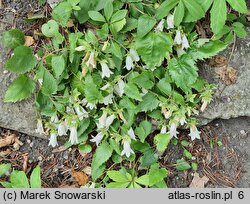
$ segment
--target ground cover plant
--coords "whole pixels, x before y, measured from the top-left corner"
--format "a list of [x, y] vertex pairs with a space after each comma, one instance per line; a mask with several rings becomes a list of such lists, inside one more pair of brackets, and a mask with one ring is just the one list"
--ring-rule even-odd
[[[197, 63], [210, 58], [226, 48], [236, 37], [245, 37], [246, 33], [244, 29], [245, 19], [242, 14], [248, 13], [244, 0], [170, 0], [166, 1], [126, 0], [105, 1], [65, 0], [54, 7], [51, 15], [47, 16], [39, 34], [42, 42], [37, 49], [25, 45], [25, 35], [21, 30], [13, 29], [4, 33], [3, 37], [5, 47], [13, 50], [13, 54], [6, 63], [6, 70], [20, 74], [10, 86], [5, 95], [5, 102], [17, 102], [36, 94], [35, 104], [40, 115], [37, 132], [49, 134], [50, 138], [49, 145], [55, 147], [60, 136], [69, 135], [69, 140], [64, 146], [77, 145], [82, 153], [94, 152], [91, 175], [93, 184], [97, 187], [166, 187], [164, 180], [168, 173], [166, 169], [159, 167], [158, 156], [166, 150], [170, 141], [177, 142], [178, 136], [177, 127], [189, 128], [191, 140], [200, 139], [196, 116], [205, 109], [212, 99], [213, 91], [216, 87], [199, 77]], [[176, 166], [177, 170], [197, 169], [197, 164], [178, 159]], [[192, 158], [191, 153], [184, 149], [183, 155], [188, 159]], [[208, 27], [202, 28], [200, 23], [205, 23]]]

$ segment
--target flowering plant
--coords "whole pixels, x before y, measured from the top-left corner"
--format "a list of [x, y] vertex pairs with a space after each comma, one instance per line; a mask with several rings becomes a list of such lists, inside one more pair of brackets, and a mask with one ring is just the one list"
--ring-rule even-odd
[[[111, 160], [118, 167], [127, 162], [133, 164], [133, 170], [139, 166], [150, 169], [149, 174], [142, 178], [136, 177], [138, 183], [131, 185], [138, 188], [138, 184], [153, 187], [163, 187], [167, 171], [159, 168], [157, 163], [158, 157], [156, 153], [165, 151], [172, 137], [178, 138], [178, 127], [190, 128], [190, 136], [192, 140], [201, 138], [197, 126], [196, 116], [211, 102], [214, 86], [198, 76], [197, 62], [211, 57], [225, 49], [235, 36], [244, 37], [246, 34], [243, 27], [241, 13], [246, 13], [247, 9], [244, 0], [192, 0], [157, 0], [109, 0], [105, 1], [97, 0], [64, 0], [52, 9], [51, 17], [41, 28], [43, 42], [38, 50], [25, 46], [24, 34], [19, 29], [13, 29], [4, 33], [4, 43], [7, 48], [14, 49], [14, 55], [6, 62], [6, 70], [21, 74], [10, 86], [5, 95], [5, 102], [16, 102], [30, 97], [37, 87], [35, 104], [41, 116], [38, 122], [37, 132], [50, 134], [50, 145], [54, 147], [58, 145], [57, 140], [60, 136], [69, 135], [69, 141], [67, 145], [79, 145], [79, 149], [84, 153], [90, 153], [94, 145], [96, 146], [92, 162], [92, 180], [97, 181], [104, 176], [107, 161]], [[115, 187], [128, 187], [132, 173], [123, 168], [118, 172], [114, 171], [107, 173], [110, 179], [116, 182], [115, 175], [127, 176], [126, 185], [120, 186], [115, 183]], [[209, 11], [211, 16], [211, 27], [205, 36], [198, 32], [196, 23], [205, 21]], [[150, 179], [155, 172], [159, 173], [159, 179], [152, 183]], [[155, 147], [148, 143], [148, 136], [153, 134]], [[228, 14], [227, 5], [237, 12]]]

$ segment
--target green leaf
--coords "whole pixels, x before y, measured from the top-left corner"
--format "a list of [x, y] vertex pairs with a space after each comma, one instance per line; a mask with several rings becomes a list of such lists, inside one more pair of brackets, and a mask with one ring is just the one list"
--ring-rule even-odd
[[135, 179], [135, 183], [136, 182], [140, 184], [145, 186], [149, 186], [149, 175], [144, 175], [140, 177]]
[[234, 27], [233, 31], [235, 32], [237, 36], [241, 38], [245, 38], [247, 35], [247, 33], [245, 29], [244, 30], [244, 25], [243, 24], [239, 22], [235, 22], [234, 24], [233, 22], [233, 27]]
[[7, 182], [0, 182], [1, 185], [5, 188], [12, 188], [12, 187], [11, 183]]
[[55, 36], [58, 33], [59, 27], [58, 23], [54, 20], [50, 20], [45, 24], [43, 24], [41, 29], [43, 34], [47, 37], [51, 37], [50, 38]]
[[88, 102], [92, 104], [96, 104], [97, 102], [102, 100], [102, 98], [103, 98], [101, 93], [98, 89], [95, 82], [94, 81], [91, 75], [87, 75], [85, 79], [85, 85], [84, 90], [85, 96]]
[[164, 152], [166, 150], [171, 139], [170, 135], [166, 133], [167, 134], [159, 134], [154, 137], [154, 142], [158, 151], [160, 152]]
[[78, 146], [79, 151], [83, 154], [87, 154], [91, 152], [92, 151], [92, 147], [90, 145], [86, 144], [82, 144]]
[[157, 21], [152, 17], [148, 15], [145, 14], [145, 15], [140, 16], [140, 18], [138, 20], [137, 37], [141, 38], [148, 34], [153, 28], [155, 25]]
[[159, 168], [159, 165], [157, 164], [155, 164], [151, 166], [149, 173], [149, 186], [153, 186], [158, 183], [165, 180], [163, 179], [167, 176], [168, 172], [167, 170], [163, 168]]
[[22, 45], [24, 45], [25, 41], [25, 39], [24, 35], [22, 31], [18, 29], [12, 29], [3, 33], [3, 41], [4, 47], [14, 49], [19, 46]]
[[205, 15], [205, 13], [201, 6], [195, 1], [197, 0], [191, 0], [193, 1], [187, 0], [182, 0], [185, 6], [190, 14], [193, 18], [192, 21], [195, 21], [200, 19], [204, 17]]
[[119, 171], [108, 171], [107, 174], [109, 178], [116, 182], [130, 182], [129, 178], [124, 174]]
[[161, 65], [164, 59], [168, 56], [170, 51], [171, 53], [173, 41], [170, 34], [158, 32], [156, 33], [151, 32], [146, 36], [144, 38], [140, 38], [136, 40], [136, 49], [138, 53], [142, 58], [142, 59], [146, 64], [149, 68], [153, 68], [153, 67]]
[[188, 91], [190, 86], [197, 80], [198, 76], [198, 69], [194, 60], [188, 55], [182, 55], [182, 57], [177, 59], [176, 58], [172, 58], [169, 62], [168, 67], [169, 72], [172, 79], [176, 84], [179, 88], [181, 88], [184, 92]]
[[170, 84], [169, 79], [165, 78], [161, 79], [157, 84], [157, 88], [158, 87], [160, 91], [168, 96], [171, 94], [172, 89]]
[[35, 82], [31, 79], [25, 75], [20, 75], [18, 78], [13, 81], [6, 92], [4, 100], [6, 102], [15, 102], [20, 101], [27, 98], [31, 96], [35, 89]]
[[138, 107], [138, 111], [141, 112], [146, 112], [151, 111], [157, 108], [159, 104], [160, 101], [158, 100], [156, 96], [151, 93], [148, 93], [142, 97], [142, 101], [139, 103]]
[[167, 16], [172, 9], [178, 4], [179, 0], [167, 0], [169, 1], [164, 1], [157, 10], [156, 14], [156, 18], [159, 20], [160, 20]]
[[193, 162], [191, 164], [192, 170], [197, 171], [198, 169], [198, 164]]
[[27, 188], [31, 187], [29, 185], [28, 179], [24, 172], [23, 171], [19, 171], [15, 170], [11, 173], [10, 177], [10, 181], [13, 189], [14, 188]]
[[40, 174], [41, 176], [41, 171], [40, 166], [36, 166], [33, 170], [30, 177], [30, 184], [31, 188], [41, 188], [41, 178]]
[[190, 169], [191, 167], [189, 163], [184, 160], [177, 160], [176, 163], [176, 169], [180, 171], [184, 171]]
[[50, 72], [46, 69], [44, 69], [43, 81], [41, 90], [44, 95], [49, 96], [56, 93], [58, 89], [57, 81], [56, 80]]
[[37, 60], [35, 56], [33, 56], [31, 48], [23, 46], [19, 46], [14, 50], [14, 54], [6, 63], [6, 68], [9, 72], [10, 71], [18, 73], [25, 73], [33, 69], [36, 65], [37, 64]]
[[227, 0], [227, 1], [233, 9], [241, 13], [242, 13], [246, 14], [248, 10], [247, 8], [246, 1], [244, 0]]
[[91, 19], [98, 22], [106, 22], [105, 18], [104, 17], [100, 12], [96, 11], [89, 11], [88, 14]]
[[0, 164], [0, 177], [1, 177], [7, 172], [11, 169], [11, 164], [9, 163], [5, 164]]
[[157, 156], [152, 149], [149, 149], [143, 152], [143, 156], [140, 158], [140, 162], [142, 167], [148, 167], [153, 164], [157, 162], [158, 158]]
[[104, 14], [107, 20], [108, 21], [109, 21], [113, 13], [113, 3], [112, 2], [108, 2], [104, 8]]
[[52, 15], [53, 19], [59, 22], [62, 26], [66, 27], [69, 20], [71, 16], [72, 12], [72, 7], [70, 3], [66, 2], [62, 2], [58, 4], [53, 10]]
[[125, 94], [129, 97], [136, 100], [141, 101], [142, 101], [142, 98], [139, 91], [137, 87], [134, 83], [127, 83], [124, 90]]
[[121, 20], [116, 22], [112, 23], [110, 28], [112, 32], [114, 35], [118, 32], [121, 31], [126, 24], [126, 19], [125, 18]]
[[183, 155], [188, 159], [192, 159], [193, 156], [192, 155], [189, 151], [185, 149], [183, 152]]
[[92, 179], [95, 180], [101, 176], [102, 172], [103, 171], [97, 173], [97, 170], [112, 156], [113, 148], [106, 142], [102, 142], [97, 148], [93, 158], [91, 168], [92, 166]]
[[59, 56], [53, 56], [52, 58], [51, 65], [52, 63], [52, 68], [54, 72], [56, 78], [58, 79], [61, 75], [63, 72], [65, 68], [65, 60], [63, 56], [61, 55]]
[[129, 182], [110, 182], [112, 183], [108, 183], [106, 186], [106, 188], [124, 188], [129, 187], [127, 186], [131, 183]]
[[185, 7], [182, 1], [183, 0], [180, 0], [180, 1], [177, 7], [176, 8], [174, 15], [174, 22], [175, 26], [176, 26], [178, 27], [181, 23], [184, 17], [185, 9]]
[[225, 24], [227, 17], [227, 9], [226, 0], [214, 0], [214, 2], [210, 12], [211, 14], [211, 27], [214, 34], [218, 34], [223, 28]]
[[138, 85], [139, 87], [147, 89], [151, 89], [154, 85], [155, 84], [151, 81], [151, 77], [152, 73], [149, 71], [143, 71], [141, 74], [134, 78], [133, 79], [132, 81]]
[[152, 125], [151, 123], [146, 120], [145, 120], [141, 122], [139, 126], [139, 128], [138, 126], [135, 130], [136, 135], [139, 137], [141, 142], [144, 142], [147, 136], [151, 133]]
[[126, 10], [120, 10], [115, 13], [114, 14], [111, 19], [111, 23], [113, 23], [123, 20], [126, 16], [128, 11]]
[[216, 41], [211, 41], [207, 43], [205, 43], [202, 47], [195, 49], [197, 50], [193, 50], [189, 53], [191, 53], [193, 59], [196, 60], [202, 60], [210, 58], [216, 55], [220, 52], [227, 48], [228, 44], [225, 43], [219, 40], [214, 40]]

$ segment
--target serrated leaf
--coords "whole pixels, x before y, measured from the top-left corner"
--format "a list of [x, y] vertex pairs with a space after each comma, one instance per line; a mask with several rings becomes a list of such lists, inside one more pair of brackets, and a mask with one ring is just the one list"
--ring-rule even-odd
[[30, 187], [33, 188], [41, 188], [41, 171], [40, 166], [36, 166], [33, 170], [30, 177]]
[[179, 0], [167, 0], [169, 1], [164, 1], [157, 10], [156, 14], [156, 18], [159, 20], [160, 20], [167, 16], [172, 9], [178, 4]]
[[85, 79], [85, 83], [84, 90], [85, 96], [88, 102], [94, 104], [95, 104], [99, 101], [101, 101], [103, 97], [101, 93], [98, 89], [95, 82], [94, 81], [91, 75], [87, 75]]
[[52, 59], [51, 63], [52, 67], [54, 73], [56, 78], [58, 79], [61, 75], [63, 72], [65, 68], [65, 60], [63, 56], [61, 55], [59, 56], [53, 56]]
[[159, 168], [159, 165], [157, 164], [155, 164], [151, 166], [149, 173], [149, 186], [153, 186], [159, 182], [164, 181], [164, 178], [167, 176], [168, 172], [167, 170], [163, 168]]
[[136, 100], [141, 101], [142, 101], [142, 98], [138, 89], [136, 85], [132, 83], [127, 83], [124, 90], [125, 94], [129, 97]]
[[156, 20], [156, 19], [150, 16], [145, 14], [145, 15], [140, 16], [139, 20], [138, 18], [137, 36], [137, 37], [141, 38], [143, 37], [151, 31], [155, 25], [157, 21]]
[[168, 79], [166, 78], [161, 79], [157, 84], [157, 88], [158, 87], [160, 91], [168, 96], [171, 94], [172, 88], [170, 83]]
[[108, 171], [107, 174], [109, 178], [116, 182], [128, 182], [130, 181], [128, 177], [124, 174], [118, 171]]
[[23, 171], [19, 171], [15, 170], [11, 173], [10, 177], [10, 181], [13, 189], [14, 188], [27, 188], [31, 187], [29, 185], [28, 179], [24, 172]]
[[25, 75], [21, 75], [16, 79], [14, 80], [6, 92], [4, 100], [6, 102], [15, 102], [20, 101], [27, 98], [31, 96], [31, 95], [35, 89], [35, 82], [31, 79]]
[[244, 0], [227, 0], [227, 1], [233, 9], [241, 13], [242, 13], [246, 14], [248, 10], [247, 8], [246, 1]]
[[166, 150], [171, 139], [170, 134], [166, 133], [167, 134], [159, 134], [154, 137], [154, 142], [158, 151], [160, 152], [164, 152]]
[[6, 63], [6, 68], [9, 72], [10, 71], [18, 73], [25, 73], [33, 69], [36, 65], [37, 64], [37, 60], [35, 56], [33, 56], [31, 48], [23, 46], [19, 46], [14, 50], [14, 54]]
[[41, 90], [44, 95], [49, 96], [56, 93], [58, 89], [57, 81], [56, 80], [50, 72], [46, 69], [44, 69], [43, 81]]
[[155, 84], [151, 81], [151, 77], [152, 73], [149, 72], [151, 71], [143, 71], [141, 74], [134, 78], [133, 79], [132, 81], [138, 85], [139, 87], [147, 89], [151, 89], [154, 85]]
[[140, 38], [136, 40], [136, 49], [138, 53], [149, 68], [153, 68], [153, 67], [161, 65], [165, 57], [166, 58], [169, 54], [170, 51], [171, 53], [173, 41], [170, 34], [158, 32], [156, 33], [151, 32], [146, 36], [144, 38]]
[[207, 43], [205, 43], [202, 47], [195, 49], [197, 50], [193, 50], [189, 53], [191, 53], [193, 59], [196, 60], [202, 60], [210, 58], [216, 55], [220, 52], [227, 48], [228, 44], [225, 43], [219, 40], [214, 40], [216, 41], [211, 41]]
[[181, 88], [184, 92], [188, 91], [189, 87], [197, 80], [198, 76], [198, 69], [194, 60], [188, 55], [182, 55], [182, 57], [177, 59], [176, 58], [172, 58], [169, 62], [168, 67], [169, 73], [172, 79], [176, 84], [179, 88]]
[[174, 22], [175, 26], [176, 26], [178, 27], [181, 23], [184, 17], [185, 11], [185, 7], [182, 1], [183, 0], [181, 0], [176, 8], [175, 12], [174, 13]]
[[139, 103], [138, 107], [138, 111], [141, 112], [145, 112], [152, 111], [157, 108], [160, 102], [157, 98], [156, 96], [151, 93], [148, 93], [142, 97], [142, 102]]
[[135, 133], [139, 138], [141, 142], [144, 142], [147, 137], [151, 133], [152, 125], [151, 123], [146, 120], [145, 120], [141, 122], [139, 126], [139, 128], [138, 126], [135, 130]]
[[61, 25], [65, 27], [66, 25], [67, 27], [67, 24], [71, 16], [72, 12], [72, 7], [70, 3], [66, 2], [62, 2], [60, 3], [53, 9], [52, 16], [54, 20], [58, 21]]
[[11, 169], [11, 164], [9, 163], [5, 164], [0, 164], [0, 177], [1, 177], [7, 172]]
[[201, 6], [195, 1], [197, 0], [191, 0], [193, 1], [187, 0], [182, 0], [180, 1], [184, 1], [183, 2], [189, 13], [193, 18], [192, 21], [195, 21], [200, 19], [204, 17], [205, 15], [205, 13]]
[[100, 12], [96, 11], [89, 11], [88, 14], [91, 19], [98, 22], [106, 22], [105, 18], [104, 17]]
[[149, 149], [143, 152], [143, 156], [140, 158], [140, 162], [142, 167], [148, 167], [153, 164], [157, 162], [158, 158], [157, 156], [152, 149]]
[[126, 24], [126, 19], [125, 18], [123, 19], [120, 21], [119, 21], [112, 23], [110, 28], [113, 34], [115, 34], [123, 29], [123, 28]]
[[214, 34], [218, 34], [223, 28], [225, 24], [227, 17], [227, 9], [226, 0], [214, 0], [214, 2], [210, 12], [211, 14], [211, 27]]
[[140, 177], [135, 179], [135, 183], [136, 182], [140, 184], [145, 186], [149, 186], [149, 175], [144, 175]]
[[100, 176], [100, 172], [96, 173], [97, 170], [112, 156], [113, 148], [106, 142], [102, 142], [97, 148], [93, 158], [91, 168], [92, 166], [92, 176], [93, 180], [95, 180]]
[[191, 167], [189, 163], [184, 160], [177, 160], [176, 163], [176, 169], [180, 171], [184, 171], [190, 169]]
[[3, 41], [4, 47], [14, 49], [19, 46], [22, 45], [24, 45], [25, 41], [25, 37], [22, 31], [18, 29], [13, 29], [8, 31], [7, 31], [3, 33]]
[[114, 14], [111, 19], [111, 23], [114, 23], [122, 20], [125, 19], [126, 16], [128, 11], [126, 10], [120, 10], [115, 13]]

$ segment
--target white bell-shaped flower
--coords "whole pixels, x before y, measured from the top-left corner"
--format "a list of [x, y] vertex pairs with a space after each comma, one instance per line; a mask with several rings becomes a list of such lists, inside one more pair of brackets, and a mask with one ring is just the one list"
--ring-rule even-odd
[[167, 16], [167, 29], [173, 29], [174, 27], [174, 15], [170, 14]]
[[178, 45], [181, 45], [182, 43], [182, 36], [180, 31], [178, 31], [180, 30], [176, 31], [176, 35], [174, 39], [174, 43]]
[[178, 138], [177, 137], [177, 134], [179, 134], [178, 130], [177, 132], [177, 127], [176, 123], [172, 122], [174, 123], [171, 123], [169, 132], [168, 133], [170, 134], [171, 138], [174, 137]]
[[132, 49], [130, 49], [130, 54], [132, 58], [133, 61], [137, 62], [141, 59], [140, 58], [136, 50]]
[[58, 126], [58, 135], [61, 136], [66, 135], [67, 134], [68, 126], [66, 121], [61, 122]]
[[102, 140], [104, 136], [101, 132], [99, 133], [95, 136], [92, 136], [92, 139], [90, 139], [91, 142], [96, 143], [97, 147], [99, 145]]
[[123, 145], [123, 149], [121, 153], [121, 156], [125, 155], [129, 158], [131, 154], [134, 154], [134, 151], [131, 149], [130, 144], [128, 141], [124, 141]]
[[155, 30], [155, 32], [163, 32], [164, 27], [165, 19], [162, 19], [156, 27]]
[[136, 140], [136, 138], [133, 128], [132, 130], [132, 126], [128, 131], [128, 135], [129, 135], [131, 139]]
[[194, 124], [191, 128], [190, 126], [190, 132], [189, 136], [191, 137], [191, 140], [200, 139], [200, 135], [201, 131], [200, 133], [195, 125]]
[[117, 84], [117, 86], [116, 84], [114, 88], [115, 92], [116, 93], [121, 97], [124, 93], [125, 84], [123, 80], [119, 80]]
[[58, 145], [57, 140], [57, 134], [53, 132], [52, 132], [50, 136], [49, 142], [49, 146], [56, 147]]
[[70, 136], [69, 140], [72, 145], [79, 143], [78, 142], [77, 131], [77, 127], [73, 125], [73, 126], [70, 127]]
[[101, 63], [102, 73], [101, 75], [103, 79], [104, 78], [106, 77], [109, 78], [113, 73], [109, 68], [107, 64], [103, 62]]
[[126, 68], [127, 70], [131, 70], [134, 66], [133, 60], [131, 56], [129, 54], [126, 58]]

